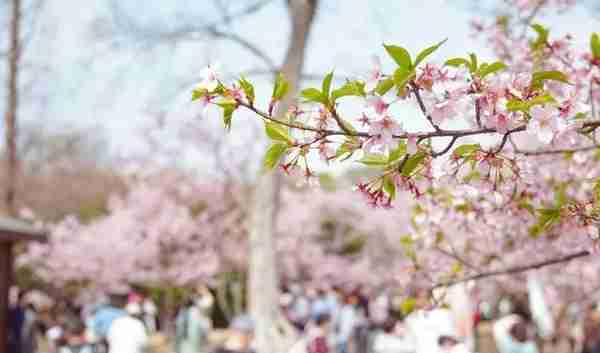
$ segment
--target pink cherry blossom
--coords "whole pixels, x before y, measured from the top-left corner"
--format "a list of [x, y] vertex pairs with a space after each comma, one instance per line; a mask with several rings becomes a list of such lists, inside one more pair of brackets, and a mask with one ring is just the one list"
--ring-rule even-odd
[[531, 115], [532, 117], [527, 126], [527, 131], [531, 134], [537, 137], [539, 141], [545, 144], [550, 144], [554, 138], [555, 134], [562, 131], [567, 127], [563, 119], [559, 117], [559, 113], [556, 108], [549, 106], [536, 106], [531, 109]]
[[200, 74], [202, 80], [197, 87], [201, 89], [205, 89], [210, 92], [214, 91], [217, 87], [219, 82], [218, 81], [218, 74], [217, 70], [218, 66], [214, 65], [212, 66], [208, 66], [203, 69]]
[[380, 60], [378, 56], [374, 55], [372, 58], [372, 66], [367, 76], [365, 84], [365, 92], [372, 92], [377, 86], [380, 80], [382, 79], [383, 75], [381, 71], [381, 64]]

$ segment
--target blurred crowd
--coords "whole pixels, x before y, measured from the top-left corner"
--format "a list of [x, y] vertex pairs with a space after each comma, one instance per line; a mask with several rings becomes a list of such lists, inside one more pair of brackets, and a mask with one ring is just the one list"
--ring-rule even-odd
[[[600, 353], [600, 309], [590, 309], [569, 324], [563, 332], [554, 322], [546, 304], [530, 291], [529, 296], [505, 298], [494, 304], [474, 302], [465, 289], [445, 292], [441, 301], [432, 305], [430, 292], [416, 291], [409, 299], [396, 297], [388, 290], [374, 291], [358, 286], [353, 288], [332, 286], [306, 286], [292, 284], [282, 288], [278, 305], [297, 335], [297, 343], [289, 347], [288, 353], [462, 353], [470, 352], [497, 353], [577, 352], [586, 353]], [[249, 353], [255, 352], [253, 336], [254, 320], [249, 314], [240, 313], [228, 323], [228, 327], [214, 327], [215, 298], [209, 288], [201, 286], [180, 303], [167, 324], [160, 320], [158, 305], [148, 297], [134, 292], [114, 292], [90, 305], [76, 305], [67, 300], [56, 301], [41, 292], [12, 291], [9, 324], [9, 353]]]

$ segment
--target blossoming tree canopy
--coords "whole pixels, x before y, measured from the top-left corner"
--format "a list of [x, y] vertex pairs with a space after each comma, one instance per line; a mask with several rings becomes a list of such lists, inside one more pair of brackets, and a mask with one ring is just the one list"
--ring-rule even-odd
[[[264, 157], [265, 169], [279, 168], [287, 174], [301, 174], [309, 180], [314, 178], [312, 153], [318, 154], [325, 161], [353, 161], [373, 168], [377, 175], [357, 185], [373, 207], [391, 207], [398, 190], [409, 190], [419, 199], [424, 195], [435, 198], [442, 189], [469, 186], [502, 199], [520, 203], [539, 218], [531, 233], [538, 233], [567, 219], [583, 227], [594, 224], [600, 215], [597, 205], [600, 188], [592, 174], [559, 181], [563, 183], [576, 183], [583, 191], [575, 197], [562, 198], [562, 202], [551, 204], [539, 193], [530, 192], [542, 178], [535, 174], [536, 168], [549, 161], [540, 157], [549, 156], [553, 163], [572, 165], [572, 154], [596, 149], [596, 130], [600, 126], [595, 107], [600, 97], [600, 37], [595, 33], [591, 35], [588, 47], [583, 51], [573, 48], [567, 39], [552, 40], [548, 28], [534, 23], [531, 37], [512, 40], [526, 45], [519, 56], [505, 56], [505, 61], [482, 62], [476, 54], [447, 59], [441, 66], [426, 61], [446, 40], [440, 42], [413, 55], [401, 46], [384, 44], [385, 51], [396, 67], [392, 72], [383, 72], [379, 60], [375, 58], [366, 78], [349, 79], [338, 88], [333, 85], [333, 72], [326, 74], [320, 87], [306, 88], [300, 92], [301, 103], [286, 112], [277, 112], [277, 104], [288, 92], [288, 82], [280, 75], [276, 77], [269, 106], [263, 109], [255, 104], [255, 89], [244, 76], [232, 84], [221, 81], [216, 72], [209, 67], [203, 80], [192, 93], [192, 99], [202, 105], [215, 104], [222, 108], [225, 127], [231, 127], [236, 110], [247, 109], [264, 121], [265, 131], [272, 142]], [[410, 131], [405, 127], [412, 116], [394, 116], [391, 106], [413, 105], [418, 108], [427, 127], [419, 131]], [[364, 101], [364, 108], [354, 116], [343, 116], [340, 112], [350, 97]], [[492, 146], [483, 146], [484, 137], [497, 139]], [[468, 138], [481, 139], [476, 143], [463, 143]], [[467, 128], [453, 128], [466, 123]]]

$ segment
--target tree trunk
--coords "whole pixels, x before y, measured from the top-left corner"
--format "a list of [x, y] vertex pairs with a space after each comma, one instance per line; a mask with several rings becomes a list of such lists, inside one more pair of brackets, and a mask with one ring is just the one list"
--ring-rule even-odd
[[[277, 212], [279, 202], [280, 176], [275, 172], [268, 172], [259, 178], [254, 194], [250, 230], [250, 252], [249, 285], [250, 311], [255, 321], [255, 341], [257, 353], [279, 353], [287, 351], [294, 339], [292, 331], [286, 328], [279, 310], [279, 290], [275, 257], [275, 241], [274, 237]], [[290, 91], [280, 104], [278, 110], [281, 117], [293, 103], [297, 92], [304, 59], [304, 54], [317, 3], [317, 0], [288, 0], [288, 9], [292, 26], [290, 43], [281, 72], [290, 83]]]
[[20, 49], [20, 36], [19, 31], [21, 16], [21, 0], [12, 0], [12, 9], [10, 23], [9, 36], [10, 48], [9, 47], [8, 63], [7, 97], [5, 117], [5, 128], [6, 158], [6, 187], [4, 199], [6, 210], [10, 215], [15, 216], [16, 212], [15, 200], [16, 194], [17, 172], [17, 152], [16, 148], [17, 128], [18, 92], [18, 80]]

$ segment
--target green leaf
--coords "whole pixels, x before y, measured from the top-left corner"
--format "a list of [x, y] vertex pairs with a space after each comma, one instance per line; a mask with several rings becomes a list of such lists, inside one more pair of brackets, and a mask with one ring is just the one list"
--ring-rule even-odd
[[333, 79], [333, 71], [332, 71], [326, 75], [322, 83], [322, 93], [323, 97], [328, 98], [329, 98], [330, 91], [332, 79]]
[[415, 154], [410, 156], [405, 163], [402, 169], [401, 174], [406, 177], [410, 176], [413, 171], [422, 163], [425, 158], [425, 156], [422, 152], [418, 152]]
[[464, 144], [454, 149], [453, 154], [455, 157], [459, 157], [461, 158], [471, 154], [474, 152], [479, 151], [481, 148], [479, 144]]
[[248, 81], [247, 81], [245, 77], [240, 77], [239, 82], [240, 86], [244, 92], [244, 93], [250, 104], [253, 104], [255, 99], [255, 93], [253, 85]]
[[272, 98], [274, 100], [281, 100], [289, 90], [289, 84], [287, 80], [286, 80], [280, 72], [276, 77], [275, 84], [273, 89]]
[[386, 79], [379, 82], [375, 90], [375, 92], [381, 96], [385, 95], [394, 85], [395, 83], [393, 78], [386, 78]]
[[357, 81], [347, 81], [343, 86], [338, 89], [332, 91], [331, 98], [332, 102], [334, 102], [338, 99], [342, 97], [351, 96], [365, 96], [366, 92], [364, 90], [364, 83]]
[[403, 316], [407, 316], [408, 315], [416, 309], [417, 302], [415, 298], [411, 297], [409, 297], [402, 301], [400, 305], [400, 310]]
[[529, 232], [531, 236], [536, 237], [540, 235], [544, 231], [548, 229], [560, 221], [561, 213], [559, 208], [550, 208], [546, 209], [537, 209], [538, 215], [538, 221], [534, 226], [530, 227]]
[[392, 200], [395, 198], [396, 194], [396, 186], [394, 182], [391, 177], [388, 176], [390, 175], [386, 175], [383, 179], [383, 189]]
[[413, 78], [415, 74], [415, 70], [408, 70], [404, 68], [400, 67], [400, 68], [396, 69], [394, 73], [394, 81], [398, 89], [402, 89], [408, 82], [409, 80]]
[[273, 140], [277, 141], [281, 141], [286, 143], [289, 145], [293, 144], [293, 140], [289, 135], [286, 128], [281, 125], [274, 122], [265, 122], [265, 129], [267, 136]]
[[478, 75], [482, 78], [483, 78], [488, 75], [507, 68], [507, 67], [508, 66], [501, 62], [497, 61], [484, 67], [482, 63], [482, 67], [478, 70]]
[[470, 53], [469, 55], [470, 59], [470, 64], [469, 68], [471, 73], [473, 73], [477, 71], [478, 66], [478, 62], [477, 57], [474, 53]]
[[594, 194], [594, 198], [597, 200], [595, 201], [600, 201], [600, 178], [596, 180], [593, 188]]
[[302, 90], [300, 95], [307, 101], [310, 102], [316, 102], [324, 104], [327, 104], [327, 98], [323, 96], [322, 92], [315, 88], [309, 88]]
[[456, 262], [452, 265], [451, 272], [453, 274], [458, 274], [463, 271], [463, 267], [462, 263], [458, 262]]
[[389, 156], [388, 157], [388, 163], [390, 163], [398, 160], [403, 156], [405, 155], [406, 151], [406, 145], [404, 141], [401, 141], [398, 145], [398, 147], [390, 152]]
[[199, 88], [201, 89], [196, 89], [192, 91], [192, 101], [194, 101], [208, 95], [209, 91], [203, 88]]
[[411, 58], [409, 52], [405, 49], [403, 47], [391, 45], [384, 45], [384, 47], [387, 52], [398, 65], [403, 68], [408, 69], [412, 68]]
[[528, 101], [529, 106], [532, 107], [536, 105], [541, 105], [545, 104], [556, 103], [556, 101], [553, 96], [552, 96], [548, 93], [544, 93], [534, 97]]
[[470, 69], [471, 65], [470, 61], [466, 60], [468, 59], [460, 58], [453, 58], [448, 60], [447, 60], [444, 65], [449, 66], [455, 67], [459, 67], [463, 65]]
[[515, 112], [519, 111], [527, 113], [529, 112], [530, 108], [536, 105], [542, 105], [547, 104], [556, 103], [556, 101], [551, 95], [547, 93], [542, 94], [538, 95], [527, 101], [523, 101], [519, 99], [512, 99], [507, 102], [506, 106], [507, 110], [511, 112]]
[[415, 60], [414, 67], [416, 67], [425, 59], [434, 52], [442, 45], [447, 41], [447, 38], [430, 47], [425, 49], [418, 54]]
[[593, 58], [596, 59], [600, 59], [600, 37], [597, 33], [593, 33], [591, 36], [590, 42], [590, 46]]
[[223, 110], [223, 118], [224, 124], [227, 129], [231, 128], [232, 115], [234, 111], [235, 111], [237, 107], [237, 103], [235, 101], [227, 100], [226, 101], [222, 101], [216, 104], [219, 106], [224, 109]]
[[534, 40], [531, 44], [531, 48], [535, 50], [545, 47], [549, 37], [549, 30], [539, 24], [534, 24], [530, 26], [536, 31], [536, 32], [538, 36], [535, 41]]
[[531, 84], [533, 88], [539, 89], [543, 88], [543, 81], [548, 80], [552, 80], [561, 82], [565, 83], [569, 83], [568, 78], [565, 74], [559, 71], [540, 71], [532, 74], [532, 80]]
[[352, 142], [351, 140], [345, 142], [339, 146], [336, 152], [335, 158], [341, 158], [340, 161], [344, 161], [350, 158], [353, 154], [356, 149], [356, 147]]
[[289, 147], [286, 144], [276, 143], [270, 146], [265, 155], [263, 163], [265, 169], [270, 170], [274, 168], [274, 167], [278, 165], [279, 161]]
[[378, 154], [366, 154], [363, 158], [358, 161], [359, 162], [365, 165], [374, 167], [378, 167], [386, 165], [388, 160], [387, 159], [384, 155]]

